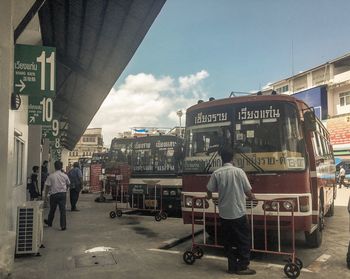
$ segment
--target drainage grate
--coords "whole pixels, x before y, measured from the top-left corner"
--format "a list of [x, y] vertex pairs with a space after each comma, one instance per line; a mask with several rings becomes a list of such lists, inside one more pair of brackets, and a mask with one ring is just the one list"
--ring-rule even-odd
[[114, 256], [111, 252], [100, 252], [96, 253], [88, 253], [81, 255], [76, 256], [74, 257], [75, 261], [75, 267], [80, 268], [78, 267], [83, 267], [100, 266], [113, 265], [117, 264], [116, 258]]

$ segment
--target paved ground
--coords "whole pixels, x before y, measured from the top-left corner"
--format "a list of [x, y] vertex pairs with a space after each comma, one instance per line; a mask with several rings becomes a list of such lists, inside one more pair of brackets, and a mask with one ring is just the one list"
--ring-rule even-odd
[[[67, 212], [68, 229], [64, 231], [59, 231], [58, 216], [57, 212], [53, 227], [44, 229], [44, 244], [46, 248], [41, 249], [41, 257], [22, 257], [15, 260], [14, 268], [11, 278], [19, 279], [44, 278], [128, 278], [132, 279], [143, 278], [240, 278], [226, 273], [226, 259], [222, 257], [222, 251], [214, 249], [205, 252], [205, 256], [190, 266], [183, 263], [182, 256], [184, 250], [191, 245], [190, 241], [182, 243], [168, 250], [158, 248], [177, 239], [189, 235], [191, 231], [191, 226], [183, 225], [181, 219], [171, 218], [158, 223], [150, 216], [124, 215], [120, 218], [113, 219], [109, 218], [109, 211], [113, 209], [113, 203], [94, 203], [95, 195], [84, 194], [79, 202], [80, 212]], [[298, 235], [297, 244], [297, 254], [303, 261], [305, 266], [299, 278], [350, 278], [350, 273], [345, 264], [345, 256], [349, 239], [349, 218], [345, 207], [350, 191], [346, 189], [341, 189], [338, 194], [336, 212], [335, 216], [327, 219], [323, 245], [317, 249], [307, 249], [304, 244], [302, 236]], [[263, 258], [252, 262], [251, 266], [257, 270], [257, 275], [247, 278], [286, 278], [283, 272], [283, 263], [282, 258], [264, 256]], [[85, 252], [96, 247], [109, 247], [113, 249], [106, 252]]]

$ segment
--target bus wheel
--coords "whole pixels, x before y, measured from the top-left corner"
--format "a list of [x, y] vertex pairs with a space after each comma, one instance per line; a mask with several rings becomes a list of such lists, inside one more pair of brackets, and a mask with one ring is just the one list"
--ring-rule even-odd
[[332, 217], [334, 214], [334, 199], [328, 211], [325, 215], [327, 217]]
[[195, 256], [193, 252], [191, 251], [186, 251], [183, 255], [183, 259], [186, 264], [192, 265], [195, 261]]
[[111, 216], [109, 217], [113, 219], [117, 216], [116, 215], [115, 211], [111, 211], [109, 215]]
[[284, 268], [284, 271], [288, 278], [296, 278], [300, 275], [300, 271], [299, 267], [295, 264], [291, 263], [287, 263]]
[[[324, 228], [324, 216], [323, 207], [324, 206], [319, 206], [319, 218], [317, 228], [312, 232], [313, 233], [305, 232], [305, 237], [307, 245], [311, 248], [317, 248], [321, 245], [322, 241], [322, 231]], [[322, 204], [320, 200], [319, 203], [320, 205]]]

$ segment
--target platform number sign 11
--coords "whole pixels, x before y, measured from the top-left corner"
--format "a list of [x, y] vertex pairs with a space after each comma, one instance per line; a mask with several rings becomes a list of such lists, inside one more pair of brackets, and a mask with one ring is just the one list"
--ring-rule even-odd
[[40, 56], [36, 59], [39, 64], [40, 64], [41, 72], [41, 82], [40, 89], [43, 91], [47, 90], [46, 89], [46, 64], [48, 64], [50, 69], [48, 77], [49, 81], [49, 85], [50, 91], [54, 91], [55, 87], [55, 52], [51, 52], [49, 57], [47, 59], [47, 55], [45, 50], [43, 50]]
[[14, 93], [25, 95], [52, 97], [56, 94], [56, 49], [52, 47], [48, 47], [27, 45], [16, 45], [15, 48], [14, 71]]

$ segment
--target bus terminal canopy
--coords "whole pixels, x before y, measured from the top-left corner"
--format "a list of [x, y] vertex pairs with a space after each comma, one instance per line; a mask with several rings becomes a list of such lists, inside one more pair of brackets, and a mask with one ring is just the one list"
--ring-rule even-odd
[[137, 49], [164, 4], [166, 0], [76, 0], [72, 1], [58, 0], [47, 0], [39, 12], [39, 16], [43, 42], [44, 46], [56, 47], [56, 79], [57, 89], [54, 104], [54, 113], [64, 126], [65, 133], [61, 140], [63, 147], [72, 150], [86, 129], [106, 97]]

